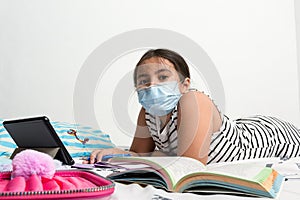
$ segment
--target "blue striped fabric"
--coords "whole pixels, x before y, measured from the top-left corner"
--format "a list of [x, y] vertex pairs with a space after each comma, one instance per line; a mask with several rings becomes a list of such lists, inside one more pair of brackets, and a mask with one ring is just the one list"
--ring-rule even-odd
[[[96, 149], [106, 148], [110, 148], [115, 147], [111, 140], [109, 135], [99, 130], [94, 129], [90, 127], [78, 124], [74, 124], [63, 122], [51, 122], [53, 127], [72, 157], [82, 157], [89, 156], [90, 152]], [[16, 145], [13, 140], [7, 132], [3, 126], [3, 119], [0, 118], [0, 157], [9, 157], [17, 146]], [[84, 144], [78, 140], [74, 136], [67, 133], [71, 129], [77, 130], [77, 135], [80, 140], [84, 140], [84, 138], [90, 139]]]

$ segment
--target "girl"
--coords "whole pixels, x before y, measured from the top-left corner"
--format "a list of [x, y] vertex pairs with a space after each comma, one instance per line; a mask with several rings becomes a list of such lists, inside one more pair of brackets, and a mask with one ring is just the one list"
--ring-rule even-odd
[[190, 75], [188, 66], [184, 59], [177, 53], [166, 49], [154, 49], [145, 53], [137, 64], [134, 73], [134, 82], [138, 95], [139, 101], [142, 106], [138, 117], [135, 135], [129, 151], [125, 151], [117, 148], [97, 150], [91, 153], [90, 159], [90, 163], [94, 163], [97, 160], [101, 160], [102, 156], [109, 154], [122, 154], [129, 153], [135, 156], [185, 156], [195, 158], [206, 164], [217, 162], [266, 157], [294, 157], [300, 155], [300, 132], [294, 125], [273, 117], [261, 116], [257, 116], [235, 120], [231, 120], [219, 111], [217, 107], [211, 99], [203, 93], [190, 89]]

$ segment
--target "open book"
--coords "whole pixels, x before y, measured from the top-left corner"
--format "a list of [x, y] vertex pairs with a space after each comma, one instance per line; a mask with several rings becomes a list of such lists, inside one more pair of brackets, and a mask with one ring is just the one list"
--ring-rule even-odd
[[117, 158], [118, 157], [110, 159], [109, 163], [119, 166], [124, 170], [116, 171], [106, 177], [119, 182], [128, 183], [136, 183], [144, 185], [152, 185], [155, 187], [163, 188], [169, 191], [178, 192], [207, 193], [206, 192], [218, 194], [221, 193], [228, 193], [275, 198], [280, 190], [283, 182], [283, 176], [278, 173], [272, 168], [259, 166], [254, 164], [250, 165], [246, 163], [233, 163], [204, 165], [198, 160], [186, 157], [127, 157]]

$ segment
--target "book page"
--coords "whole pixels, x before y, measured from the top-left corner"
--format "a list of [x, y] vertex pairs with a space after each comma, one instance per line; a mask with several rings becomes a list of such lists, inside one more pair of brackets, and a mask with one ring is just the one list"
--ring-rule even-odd
[[[266, 159], [262, 158], [264, 159], [257, 159], [245, 160], [229, 162], [217, 163], [207, 165], [207, 171], [217, 174], [224, 174], [233, 176], [245, 179], [249, 179], [251, 180], [265, 167], [270, 163], [276, 162], [274, 161], [270, 158]], [[278, 160], [278, 158], [275, 159]]]
[[120, 161], [120, 160], [129, 162], [132, 161], [136, 161], [144, 163], [150, 163], [149, 165], [157, 170], [163, 171], [164, 169], [169, 175], [169, 177], [173, 185], [175, 185], [177, 181], [186, 175], [190, 173], [199, 172], [199, 171], [203, 171], [207, 168], [199, 161], [191, 158], [185, 157], [126, 157], [128, 158], [116, 159], [112, 159], [112, 161], [116, 161], [116, 162]]
[[[164, 166], [166, 171], [170, 174], [171, 179], [173, 183], [174, 186], [180, 179], [188, 174], [203, 171], [207, 170], [206, 169], [205, 165], [204, 165], [199, 161], [191, 158], [185, 157], [176, 157], [176, 159], [173, 159], [173, 162], [169, 162], [168, 165], [166, 165]], [[161, 159], [164, 160], [165, 158]]]

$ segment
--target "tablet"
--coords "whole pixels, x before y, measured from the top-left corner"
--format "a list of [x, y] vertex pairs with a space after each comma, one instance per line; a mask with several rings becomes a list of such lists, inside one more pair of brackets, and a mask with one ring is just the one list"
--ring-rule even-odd
[[16, 144], [20, 149], [41, 149], [39, 148], [46, 149], [58, 149], [58, 150], [54, 158], [61, 161], [65, 164], [70, 165], [74, 164], [74, 161], [70, 155], [60, 139], [52, 126], [49, 119], [45, 116], [41, 116], [43, 117], [38, 117], [22, 119], [3, 121], [3, 125], [10, 135]]

